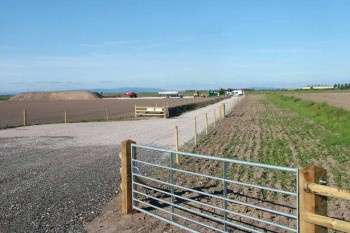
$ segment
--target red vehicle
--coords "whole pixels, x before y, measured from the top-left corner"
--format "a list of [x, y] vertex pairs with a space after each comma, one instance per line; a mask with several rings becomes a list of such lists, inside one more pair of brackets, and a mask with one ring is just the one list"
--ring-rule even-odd
[[131, 98], [137, 98], [137, 94], [135, 92], [131, 91], [130, 92], [126, 92], [125, 95]]

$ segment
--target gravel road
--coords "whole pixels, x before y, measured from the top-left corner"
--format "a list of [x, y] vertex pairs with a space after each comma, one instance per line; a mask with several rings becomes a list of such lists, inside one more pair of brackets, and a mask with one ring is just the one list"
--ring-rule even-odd
[[228, 103], [228, 108], [234, 107], [242, 98], [234, 97], [224, 101], [169, 119], [150, 119], [134, 121], [80, 123], [30, 126], [12, 129], [0, 130], [0, 232], [83, 232], [85, 223], [90, 221], [100, 213], [102, 207], [119, 192], [119, 162], [118, 155], [120, 142], [126, 139], [131, 139], [140, 144], [152, 145], [170, 149], [174, 149], [174, 127], [179, 126], [180, 145], [182, 145], [193, 137], [193, 118], [197, 118], [198, 133], [205, 130], [205, 113], [208, 113], [209, 124], [214, 122], [214, 110], [219, 120], [219, 107], [222, 102]]

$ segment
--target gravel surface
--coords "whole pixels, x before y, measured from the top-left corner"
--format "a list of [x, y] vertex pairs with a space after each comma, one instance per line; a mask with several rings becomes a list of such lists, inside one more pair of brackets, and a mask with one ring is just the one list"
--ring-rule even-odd
[[[135, 121], [78, 123], [50, 125], [42, 125], [0, 130], [0, 232], [84, 232], [84, 224], [98, 215], [104, 205], [114, 197], [119, 190], [119, 162], [118, 155], [120, 142], [126, 139], [131, 139], [140, 144], [152, 145], [170, 149], [174, 149], [174, 127], [179, 125], [179, 136], [181, 145], [192, 139], [194, 117], [197, 118], [198, 133], [205, 129], [205, 113], [208, 113], [209, 124], [214, 122], [214, 108], [218, 120], [220, 102], [182, 115], [171, 119], [152, 119]], [[242, 98], [232, 98], [221, 102], [228, 103], [228, 107], [233, 107]]]

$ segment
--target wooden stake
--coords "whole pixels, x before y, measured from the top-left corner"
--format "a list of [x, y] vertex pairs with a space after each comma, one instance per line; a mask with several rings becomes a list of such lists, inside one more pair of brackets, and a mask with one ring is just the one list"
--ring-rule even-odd
[[197, 130], [196, 117], [194, 119], [194, 145], [197, 146]]
[[[179, 151], [179, 141], [178, 130], [178, 126], [175, 126], [175, 147], [176, 151]], [[180, 164], [179, 161], [179, 157], [177, 153], [176, 155], [176, 164]]]
[[67, 110], [65, 110], [64, 115], [64, 119], [66, 125], [67, 123]]
[[206, 135], [208, 135], [208, 116], [206, 112], [205, 116], [206, 126]]
[[135, 104], [135, 118], [137, 118], [137, 106]]
[[167, 111], [168, 113], [167, 107], [167, 103], [164, 103], [163, 111], [164, 113], [164, 118], [167, 118], [167, 114], [168, 116]]
[[327, 198], [322, 196], [315, 195], [314, 193], [309, 193], [305, 190], [307, 183], [319, 183], [320, 180], [326, 180], [327, 175], [327, 171], [322, 168], [314, 166], [310, 166], [299, 170], [299, 201], [300, 223], [300, 233], [327, 233], [327, 228], [310, 223], [307, 219], [307, 213], [316, 214], [326, 216], [327, 214]]
[[27, 114], [26, 110], [23, 110], [23, 126], [27, 126]]
[[216, 110], [214, 108], [214, 128], [216, 128]]
[[122, 209], [122, 214], [131, 214], [132, 212], [132, 179], [131, 174], [132, 176], [131, 169], [131, 144], [134, 144], [135, 142], [131, 140], [126, 140], [121, 143], [121, 167], [120, 171], [121, 175], [121, 182], [122, 180], [121, 187]]
[[221, 115], [220, 113], [221, 117], [221, 119], [222, 121], [225, 117], [225, 103], [222, 103], [221, 106]]
[[110, 121], [109, 120], [108, 107], [106, 105], [106, 121]]

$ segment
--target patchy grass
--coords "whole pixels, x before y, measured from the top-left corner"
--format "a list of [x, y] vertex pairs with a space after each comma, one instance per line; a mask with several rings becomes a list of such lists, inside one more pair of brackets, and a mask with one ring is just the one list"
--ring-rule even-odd
[[332, 134], [328, 134], [325, 140], [325, 145], [339, 145], [350, 146], [350, 112], [342, 109], [331, 106], [325, 103], [316, 103], [311, 101], [298, 99], [298, 98], [279, 95], [268, 95], [269, 100], [276, 104], [278, 106], [282, 108], [288, 109], [301, 115], [321, 125], [332, 132]]

